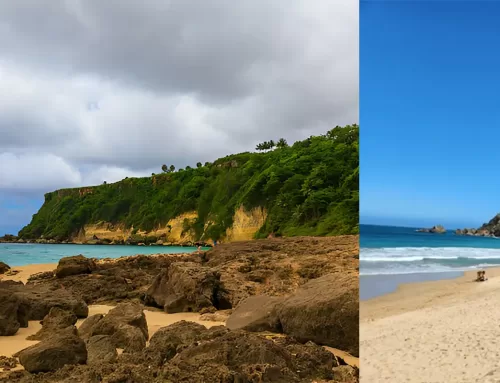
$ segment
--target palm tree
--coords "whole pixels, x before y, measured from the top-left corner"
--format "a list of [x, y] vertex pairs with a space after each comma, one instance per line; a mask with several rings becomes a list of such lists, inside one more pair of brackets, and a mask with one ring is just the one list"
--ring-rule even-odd
[[166, 164], [163, 164], [161, 168], [163, 172], [168, 173], [168, 169], [169, 170]]
[[282, 138], [280, 138], [277, 143], [276, 146], [277, 148], [281, 148], [288, 147], [288, 143], [287, 143], [286, 139]]
[[170, 165], [170, 169], [169, 167], [170, 172], [175, 172], [175, 166], [174, 165]]

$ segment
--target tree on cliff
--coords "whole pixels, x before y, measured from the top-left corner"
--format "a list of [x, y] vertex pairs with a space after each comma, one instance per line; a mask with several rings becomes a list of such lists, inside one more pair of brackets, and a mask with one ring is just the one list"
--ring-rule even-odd
[[256, 147], [256, 150], [259, 151], [269, 150], [275, 147], [276, 145], [274, 141], [272, 140], [268, 141], [264, 141], [263, 143], [259, 143]]
[[169, 170], [166, 164], [163, 164], [161, 168], [163, 172], [168, 173], [169, 171]]
[[282, 138], [280, 138], [277, 143], [276, 146], [277, 148], [281, 148], [288, 147], [288, 143], [287, 143], [286, 139]]
[[198, 167], [196, 168], [201, 168], [203, 166], [201, 162], [197, 162], [196, 166]]
[[169, 169], [171, 173], [175, 172], [175, 166], [174, 165], [170, 165]]

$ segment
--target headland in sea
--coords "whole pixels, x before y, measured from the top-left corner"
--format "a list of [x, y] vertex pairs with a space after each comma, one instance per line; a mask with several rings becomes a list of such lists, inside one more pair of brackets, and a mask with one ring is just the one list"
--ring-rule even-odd
[[[9, 305], [5, 310], [6, 319], [0, 325], [0, 343], [0, 382], [22, 383], [34, 381], [45, 383], [67, 380], [79, 375], [86, 382], [97, 376], [102, 380], [123, 377], [139, 383], [167, 381], [225, 381], [235, 376], [243, 380], [259, 379], [272, 381], [323, 382], [333, 381], [358, 382], [359, 306], [358, 272], [359, 236], [275, 238], [221, 244], [207, 251], [185, 254], [152, 254], [100, 259], [80, 256], [63, 258], [57, 263], [11, 267], [20, 272], [0, 274], [0, 299], [8, 299]], [[65, 356], [57, 359], [45, 357], [47, 349]], [[119, 246], [103, 246], [104, 249], [115, 249]], [[52, 245], [56, 248], [76, 245]], [[42, 369], [50, 372], [36, 375]], [[93, 250], [98, 246], [85, 246]]]
[[[413, 383], [446, 382], [496, 382], [500, 377], [497, 340], [500, 333], [498, 322], [500, 315], [497, 303], [500, 286], [500, 242], [494, 238], [456, 235], [452, 233], [443, 234], [417, 233], [414, 228], [379, 227], [362, 225], [360, 249], [360, 351], [363, 355], [363, 366], [360, 372], [361, 381], [403, 381]], [[486, 269], [488, 280], [484, 282], [475, 282], [477, 269]]]

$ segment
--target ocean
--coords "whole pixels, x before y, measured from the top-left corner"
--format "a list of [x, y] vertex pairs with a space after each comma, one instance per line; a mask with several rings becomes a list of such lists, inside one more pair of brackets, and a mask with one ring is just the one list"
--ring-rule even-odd
[[196, 247], [164, 246], [136, 246], [114, 245], [87, 245], [65, 244], [18, 244], [0, 243], [0, 261], [7, 263], [10, 266], [21, 266], [31, 264], [37, 264], [56, 263], [63, 257], [81, 254], [87, 257], [98, 258], [120, 258], [118, 257], [140, 254], [156, 254], [160, 253], [165, 254], [188, 253], [196, 251]]
[[492, 238], [465, 236], [458, 236], [451, 232], [444, 234], [420, 233], [416, 232], [417, 228], [412, 228], [368, 225], [360, 225], [360, 296], [362, 300], [391, 292], [401, 283], [416, 282], [459, 277], [464, 271], [495, 266], [500, 266], [500, 239]]

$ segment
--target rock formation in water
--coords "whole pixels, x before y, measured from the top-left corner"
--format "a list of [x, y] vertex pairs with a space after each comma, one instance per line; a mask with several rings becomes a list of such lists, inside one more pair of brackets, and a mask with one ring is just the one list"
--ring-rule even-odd
[[441, 225], [437, 225], [430, 228], [428, 228], [418, 229], [417, 232], [431, 233], [435, 233], [440, 234], [446, 233], [446, 229]]

